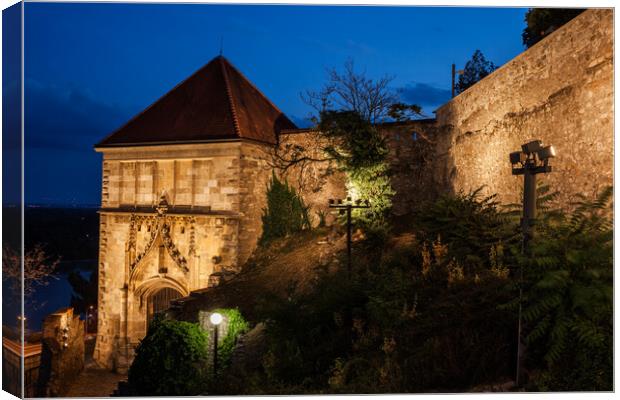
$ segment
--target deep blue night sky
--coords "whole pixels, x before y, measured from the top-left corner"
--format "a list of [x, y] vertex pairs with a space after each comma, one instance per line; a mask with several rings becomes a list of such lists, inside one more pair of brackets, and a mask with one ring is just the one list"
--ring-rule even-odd
[[449, 98], [450, 64], [454, 61], [460, 68], [478, 48], [492, 61], [501, 66], [522, 51], [521, 37], [526, 9], [502, 8], [470, 8], [274, 6], [115, 4], [65, 4], [25, 3], [25, 64], [26, 203], [39, 204], [99, 204], [101, 155], [93, 151], [92, 146], [219, 53], [221, 36], [224, 42], [224, 55], [234, 64], [295, 122], [303, 121], [310, 111], [298, 96], [303, 90], [319, 88], [325, 79], [325, 67], [340, 67], [349, 57], [372, 78], [387, 74], [395, 76], [394, 89], [403, 89], [402, 100], [422, 105], [426, 115]]

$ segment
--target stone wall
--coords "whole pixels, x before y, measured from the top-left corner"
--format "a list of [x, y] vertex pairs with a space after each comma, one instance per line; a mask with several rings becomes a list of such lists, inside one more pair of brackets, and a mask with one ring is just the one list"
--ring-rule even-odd
[[127, 207], [154, 207], [158, 204], [161, 194], [165, 192], [171, 206], [191, 207], [209, 207], [215, 210], [238, 210], [239, 203], [235, 198], [238, 190], [236, 176], [238, 171], [239, 145], [228, 143], [215, 143], [208, 146], [149, 146], [124, 148], [105, 150], [102, 181], [102, 208]]
[[[279, 144], [272, 156], [272, 165], [278, 176], [288, 181], [302, 197], [311, 210], [310, 216], [314, 226], [318, 225], [320, 219], [319, 214], [325, 215], [327, 225], [333, 223], [334, 215], [330, 213], [328, 205], [329, 199], [346, 198], [346, 176], [338, 170], [335, 162], [325, 160], [325, 155], [322, 150], [326, 144], [319, 134], [312, 130], [302, 131], [281, 135]], [[295, 154], [302, 149], [304, 154]], [[300, 160], [294, 163], [289, 160]]]
[[240, 149], [240, 158], [239, 163], [240, 169], [239, 182], [240, 204], [243, 204], [240, 210], [239, 249], [239, 266], [241, 266], [250, 256], [254, 250], [259, 239], [262, 234], [262, 221], [261, 217], [266, 204], [266, 193], [269, 180], [271, 176], [271, 169], [269, 166], [269, 147], [251, 142], [243, 142]]
[[43, 325], [43, 331], [41, 361], [39, 372], [39, 385], [40, 391], [39, 396], [48, 397], [64, 396], [71, 382], [75, 380], [84, 367], [84, 322], [80, 320], [78, 315], [73, 315], [73, 308], [65, 308], [48, 315], [45, 319]]
[[559, 203], [566, 205], [575, 199], [575, 194], [593, 196], [605, 186], [613, 183], [614, 96], [613, 75], [613, 9], [593, 9], [586, 11], [437, 110], [437, 125], [447, 141], [437, 146], [436, 157], [446, 157], [445, 168], [431, 172], [441, 181], [448, 180], [453, 191], [469, 191], [486, 184], [488, 193], [498, 193], [502, 202], [514, 202], [520, 199], [522, 177], [512, 176], [508, 157], [509, 153], [520, 149], [520, 145], [533, 139], [540, 139], [546, 144], [555, 145], [558, 157], [552, 160], [553, 172], [540, 179], [560, 192]]
[[382, 125], [380, 129], [386, 140], [389, 150], [388, 159], [392, 176], [391, 181], [395, 192], [392, 211], [397, 216], [409, 213], [413, 209], [422, 202], [433, 200], [439, 195], [450, 191], [450, 183], [447, 177], [447, 159], [445, 151], [440, 151], [441, 147], [445, 148], [445, 135], [437, 126], [434, 119], [411, 121], [405, 123], [387, 124]]

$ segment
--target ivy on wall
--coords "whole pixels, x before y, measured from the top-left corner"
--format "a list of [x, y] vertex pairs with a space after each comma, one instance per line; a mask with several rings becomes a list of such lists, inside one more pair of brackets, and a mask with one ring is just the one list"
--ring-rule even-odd
[[359, 199], [370, 201], [370, 209], [355, 210], [353, 214], [357, 223], [371, 230], [379, 230], [387, 228], [387, 219], [392, 206], [392, 198], [395, 192], [391, 184], [387, 159], [388, 149], [385, 139], [371, 123], [355, 111], [326, 111], [321, 113], [321, 119], [319, 125], [320, 130], [330, 143], [324, 150], [328, 154], [335, 159], [342, 170], [346, 173], [348, 180], [347, 187], [349, 195], [353, 201]]
[[237, 308], [231, 309], [223, 309], [223, 308], [212, 311], [222, 314], [226, 323], [226, 331], [223, 336], [219, 341], [218, 346], [218, 358], [222, 364], [220, 369], [229, 365], [233, 351], [240, 336], [249, 330], [249, 325]]

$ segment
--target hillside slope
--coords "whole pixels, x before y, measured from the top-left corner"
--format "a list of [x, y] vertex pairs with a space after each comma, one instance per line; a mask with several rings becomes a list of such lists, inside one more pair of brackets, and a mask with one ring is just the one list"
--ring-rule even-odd
[[258, 248], [252, 258], [245, 264], [240, 273], [216, 287], [207, 288], [192, 292], [190, 296], [174, 300], [170, 316], [176, 319], [190, 321], [198, 321], [198, 311], [206, 311], [218, 308], [238, 308], [247, 320], [257, 323], [254, 308], [261, 295], [271, 293], [282, 296], [294, 288], [299, 293], [304, 293], [309, 290], [320, 272], [333, 272], [339, 265], [338, 253], [346, 249], [346, 237], [327, 229], [318, 229], [297, 236], [272, 243], [268, 248]]

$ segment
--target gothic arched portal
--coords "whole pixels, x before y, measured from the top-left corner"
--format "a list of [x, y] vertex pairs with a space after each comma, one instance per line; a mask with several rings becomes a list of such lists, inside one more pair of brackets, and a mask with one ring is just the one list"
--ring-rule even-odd
[[183, 296], [180, 292], [170, 287], [164, 287], [150, 294], [147, 299], [147, 325], [149, 325], [157, 313], [164, 311], [170, 307], [172, 301]]

